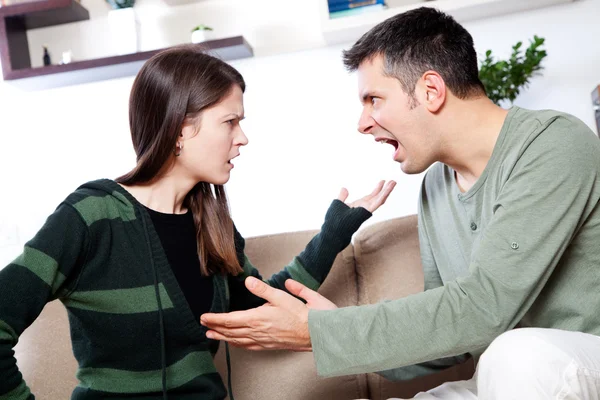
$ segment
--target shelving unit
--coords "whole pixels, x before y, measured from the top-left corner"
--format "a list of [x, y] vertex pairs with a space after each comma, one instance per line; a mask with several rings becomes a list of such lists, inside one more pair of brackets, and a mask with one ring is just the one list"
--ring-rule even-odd
[[[16, 70], [11, 72], [5, 79], [26, 90], [37, 90], [92, 82], [131, 76], [135, 75], [146, 60], [164, 49], [157, 49], [136, 53], [86, 60], [66, 64]], [[249, 57], [253, 57], [253, 49], [242, 36], [226, 38], [209, 41], [197, 45], [208, 52], [224, 60], [231, 60]]]
[[74, 0], [37, 0], [28, 2], [14, 4], [0, 7], [0, 60], [2, 64], [4, 80], [10, 79], [10, 75], [15, 71], [23, 69], [31, 68], [31, 63], [27, 38], [26, 30], [85, 20], [89, 20], [89, 13], [80, 3]]
[[[163, 49], [159, 49], [115, 56], [85, 60], [59, 65], [54, 65], [32, 68], [27, 39], [27, 30], [80, 21], [89, 20], [89, 12], [76, 0], [34, 0], [34, 1], [15, 4], [0, 7], [0, 57], [4, 79], [26, 90], [42, 89], [97, 81], [135, 75], [145, 61]], [[253, 49], [241, 35], [227, 38], [208, 41], [197, 46], [225, 60], [231, 60], [253, 56]]]
[[397, 14], [423, 6], [436, 8], [453, 16], [460, 22], [513, 13], [565, 3], [569, 3], [576, 0], [448, 0], [420, 1], [388, 8], [381, 11], [370, 12], [364, 14], [332, 19], [329, 18], [329, 12], [326, 0], [320, 0], [321, 16], [321, 24], [323, 35], [327, 44], [333, 44], [351, 42], [357, 40], [360, 36], [379, 23]]

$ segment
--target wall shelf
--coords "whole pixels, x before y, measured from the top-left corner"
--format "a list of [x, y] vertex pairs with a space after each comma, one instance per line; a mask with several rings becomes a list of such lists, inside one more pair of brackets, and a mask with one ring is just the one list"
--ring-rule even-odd
[[[44, 89], [118, 78], [135, 75], [146, 60], [164, 49], [158, 49], [136, 53], [74, 62], [67, 64], [14, 70], [5, 75], [5, 80], [15, 84], [23, 89], [29, 90]], [[209, 53], [227, 61], [253, 56], [253, 49], [241, 35], [235, 37], [213, 40], [196, 45]]]
[[31, 68], [31, 62], [27, 37], [27, 30], [85, 20], [89, 20], [89, 12], [76, 0], [34, 0], [0, 7], [0, 58], [4, 79], [10, 79], [12, 72]]
[[[477, 19], [513, 13], [545, 7], [558, 4], [574, 2], [575, 0], [454, 0], [414, 1], [413, 3], [400, 5], [379, 11], [370, 12], [363, 14], [344, 17], [340, 18], [330, 19], [327, 0], [320, 0], [321, 12], [321, 25], [324, 38], [328, 44], [346, 43], [355, 41], [370, 29], [379, 23], [397, 14], [413, 9], [424, 6], [436, 8], [451, 15], [460, 22], [464, 22]], [[397, 3], [406, 3], [404, 0]]]
[[[78, 61], [66, 64], [32, 67], [27, 36], [27, 30], [75, 22], [89, 20], [89, 12], [76, 0], [34, 0], [0, 7], [0, 59], [4, 81], [27, 90], [36, 90], [84, 83], [135, 75], [145, 61], [163, 49], [159, 49], [115, 56]], [[241, 35], [227, 38], [208, 41], [197, 46], [224, 60], [231, 60], [253, 56], [253, 49]]]
[[14, 4], [0, 7], [0, 17], [4, 19], [9, 18], [13, 18], [22, 20], [26, 29], [34, 29], [67, 23], [80, 21], [89, 19], [89, 13], [79, 2], [72, 0], [37, 0], [33, 1]]

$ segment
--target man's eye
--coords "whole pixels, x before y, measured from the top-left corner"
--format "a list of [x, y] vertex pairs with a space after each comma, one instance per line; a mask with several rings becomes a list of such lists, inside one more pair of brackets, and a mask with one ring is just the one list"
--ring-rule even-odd
[[375, 97], [371, 97], [371, 102], [373, 106], [375, 104], [378, 99], [379, 101], [379, 99]]

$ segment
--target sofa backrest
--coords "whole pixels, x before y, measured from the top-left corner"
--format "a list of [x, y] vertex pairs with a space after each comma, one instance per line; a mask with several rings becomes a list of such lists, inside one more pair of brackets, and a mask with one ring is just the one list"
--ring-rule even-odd
[[[359, 304], [371, 304], [386, 300], [394, 300], [423, 291], [423, 276], [418, 236], [418, 220], [416, 215], [406, 216], [377, 223], [365, 228], [356, 235], [354, 242], [354, 250], [359, 292]], [[374, 373], [367, 374], [369, 398], [374, 400], [387, 399], [391, 397], [412, 398], [416, 393], [436, 387], [446, 381], [469, 379], [473, 374], [473, 366], [471, 362], [460, 366], [453, 367], [434, 375], [405, 382], [391, 382]]]
[[[230, 347], [231, 355], [233, 393], [236, 400], [273, 399], [307, 400], [322, 399], [354, 399], [367, 397], [366, 375], [356, 375], [325, 379], [317, 377], [312, 353], [296, 353], [285, 351], [276, 351], [254, 352]], [[318, 231], [305, 231], [250, 238], [246, 240], [246, 254], [255, 267], [260, 271], [263, 277], [269, 277], [280, 270], [294, 258]], [[330, 273], [319, 291], [339, 306], [357, 305], [358, 292], [352, 245], [337, 256]], [[224, 347], [222, 343], [216, 358], [217, 368], [223, 377], [227, 378]]]
[[372, 304], [380, 301], [400, 298], [419, 292], [423, 290], [423, 278], [417, 230], [417, 220], [416, 215], [393, 219], [377, 223], [367, 227], [359, 232], [354, 239], [354, 252], [359, 291], [359, 304]]

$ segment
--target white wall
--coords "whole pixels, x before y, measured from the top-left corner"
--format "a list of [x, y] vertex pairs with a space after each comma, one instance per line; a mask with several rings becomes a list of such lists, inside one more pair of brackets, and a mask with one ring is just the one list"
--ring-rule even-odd
[[[325, 41], [320, 33], [319, 2], [323, 0], [204, 0], [185, 5], [175, 6], [166, 6], [163, 0], [137, 0], [135, 8], [140, 25], [141, 36], [140, 50], [152, 50], [190, 41], [192, 28], [202, 23], [210, 26], [215, 30], [211, 33], [217, 38], [243, 35], [252, 44], [257, 56], [270, 55], [303, 50], [325, 46]], [[31, 58], [33, 66], [42, 66], [42, 45], [48, 45], [55, 62], [59, 61], [61, 52], [71, 49], [74, 59], [87, 59], [107, 56], [115, 54], [115, 47], [111, 45], [110, 25], [107, 18], [109, 9], [104, 0], [80, 0], [90, 14], [91, 20], [28, 31], [28, 37]]]
[[[368, 223], [414, 213], [421, 176], [405, 176], [391, 159], [392, 147], [375, 144], [372, 139], [356, 133], [356, 123], [360, 109], [357, 98], [355, 77], [344, 72], [339, 52], [350, 44], [329, 48], [320, 46], [312, 32], [307, 42], [297, 41], [297, 47], [316, 48], [277, 55], [285, 46], [276, 47], [263, 31], [264, 41], [253, 30], [251, 42], [258, 51], [256, 57], [231, 63], [244, 74], [248, 87], [245, 99], [247, 119], [243, 124], [251, 144], [244, 148], [227, 187], [236, 224], [244, 236], [318, 228], [328, 204], [343, 184], [350, 189], [351, 198], [367, 193], [379, 179], [395, 179], [399, 185], [386, 204]], [[4, 265], [17, 255], [21, 246], [33, 235], [60, 201], [82, 182], [101, 177], [115, 177], [131, 168], [134, 161], [127, 125], [127, 100], [133, 77], [37, 92], [23, 92], [6, 82], [0, 82], [0, 181], [3, 186], [0, 197], [0, 243], [4, 234], [17, 231], [18, 243], [0, 248], [0, 265]], [[507, 55], [515, 41], [526, 40], [536, 34], [546, 38], [548, 54], [543, 77], [536, 78], [529, 89], [515, 103], [523, 107], [560, 109], [575, 114], [595, 130], [590, 98], [591, 89], [600, 82], [600, 54], [593, 40], [600, 37], [600, 0], [584, 0], [572, 4], [465, 24], [474, 36], [479, 53], [489, 49], [500, 55]], [[290, 14], [318, 17], [314, 1], [306, 1], [307, 8]]]

